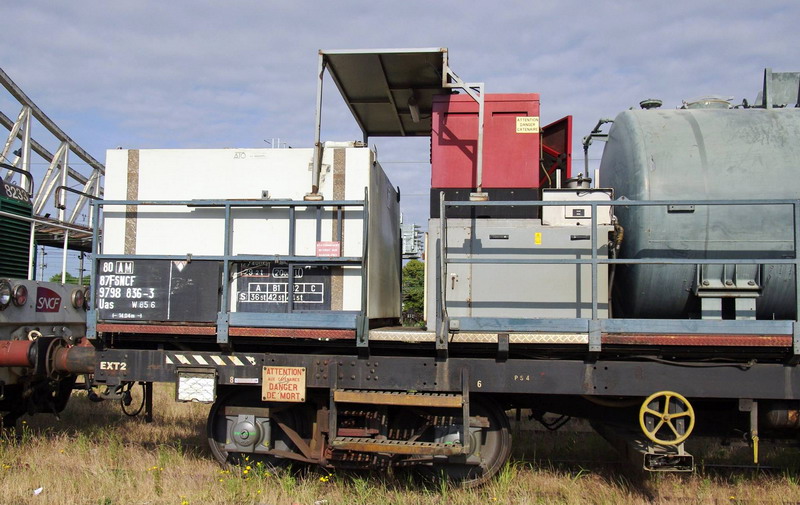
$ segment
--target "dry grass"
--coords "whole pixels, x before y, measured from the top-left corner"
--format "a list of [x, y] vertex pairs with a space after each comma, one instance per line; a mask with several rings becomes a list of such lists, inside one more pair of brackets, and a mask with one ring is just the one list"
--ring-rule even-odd
[[[25, 419], [18, 438], [4, 437], [0, 442], [0, 503], [19, 504], [71, 503], [78, 504], [303, 504], [309, 505], [415, 503], [419, 504], [638, 503], [800, 503], [800, 480], [793, 469], [781, 471], [737, 470], [715, 471], [705, 469], [692, 476], [658, 475], [642, 479], [629, 476], [618, 462], [618, 457], [602, 439], [590, 433], [570, 431], [546, 434], [521, 430], [514, 458], [491, 483], [477, 490], [454, 489], [444, 485], [422, 485], [409, 474], [368, 474], [309, 472], [305, 473], [269, 472], [257, 465], [225, 472], [215, 463], [204, 443], [204, 425], [208, 406], [174, 403], [171, 387], [156, 387], [156, 422], [147, 425], [139, 419], [124, 417], [116, 403], [93, 404], [78, 392], [59, 422], [47, 414]], [[789, 449], [764, 451], [764, 465], [781, 463], [794, 469], [796, 456]], [[704, 459], [726, 463], [730, 452], [712, 444], [698, 449]]]

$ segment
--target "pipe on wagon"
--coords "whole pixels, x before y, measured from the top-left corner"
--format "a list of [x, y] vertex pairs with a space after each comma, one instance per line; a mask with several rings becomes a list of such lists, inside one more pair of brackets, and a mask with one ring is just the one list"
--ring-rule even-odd
[[78, 346], [71, 347], [57, 347], [53, 353], [52, 360], [52, 366], [54, 371], [71, 373], [76, 374], [92, 374], [95, 370], [95, 365], [96, 353], [94, 347]]
[[[52, 371], [76, 374], [90, 374], [95, 372], [96, 351], [92, 346], [68, 346], [50, 345], [51, 354], [48, 360], [51, 364]], [[6, 340], [0, 342], [0, 367], [36, 367], [38, 348], [37, 341], [25, 340]]]
[[30, 367], [34, 361], [31, 351], [33, 346], [34, 341], [28, 340], [5, 340], [0, 342], [0, 367]]

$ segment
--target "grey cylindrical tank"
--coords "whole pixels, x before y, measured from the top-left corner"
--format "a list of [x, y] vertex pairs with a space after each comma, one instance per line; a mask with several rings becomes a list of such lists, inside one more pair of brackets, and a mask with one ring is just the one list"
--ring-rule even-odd
[[[610, 130], [600, 169], [601, 186], [614, 188], [616, 197], [643, 200], [800, 199], [800, 109], [697, 109], [693, 110], [629, 110], [618, 115]], [[696, 206], [693, 212], [670, 212], [664, 207], [615, 207], [615, 212], [626, 230], [620, 256], [624, 258], [672, 257], [677, 258], [734, 258], [755, 257], [778, 258], [793, 257], [793, 215], [791, 206], [713, 207]], [[696, 266], [619, 266], [615, 278], [615, 316], [640, 318], [696, 316], [700, 301], [694, 294], [697, 272]], [[793, 319], [796, 313], [794, 271], [792, 266], [768, 264], [760, 268], [760, 296], [756, 299], [757, 318], [762, 319]]]

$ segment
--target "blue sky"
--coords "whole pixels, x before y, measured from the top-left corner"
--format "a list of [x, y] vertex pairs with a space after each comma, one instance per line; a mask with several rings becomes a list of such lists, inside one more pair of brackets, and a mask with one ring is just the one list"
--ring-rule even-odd
[[[800, 3], [793, 1], [622, 1], [608, 2], [562, 1], [428, 2], [341, 1], [335, 2], [210, 1], [98, 1], [58, 2], [31, 0], [3, 5], [4, 42], [0, 46], [0, 66], [73, 138], [101, 162], [110, 147], [263, 147], [264, 140], [279, 137], [293, 147], [306, 147], [312, 144], [317, 49], [416, 47], [449, 47], [451, 67], [465, 80], [485, 82], [487, 92], [540, 92], [543, 124], [571, 113], [574, 117], [575, 158], [583, 157], [578, 143], [600, 117], [610, 117], [648, 97], [662, 98], [665, 107], [679, 107], [681, 100], [713, 93], [753, 101], [765, 66], [778, 71], [800, 71], [796, 46]], [[425, 223], [429, 174], [427, 141], [374, 139], [391, 180], [402, 189], [407, 220]], [[360, 139], [361, 134], [330, 85], [323, 138], [330, 140]], [[19, 106], [0, 89], [0, 110], [13, 117]], [[589, 156], [600, 158], [600, 147]], [[35, 135], [46, 145], [46, 135]]]

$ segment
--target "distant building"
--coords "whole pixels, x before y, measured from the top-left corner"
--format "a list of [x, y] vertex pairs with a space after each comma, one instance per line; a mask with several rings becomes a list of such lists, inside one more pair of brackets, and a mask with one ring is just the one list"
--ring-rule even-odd
[[402, 222], [402, 215], [401, 217], [401, 227], [402, 255], [403, 259], [421, 259], [423, 252], [423, 234], [421, 230], [421, 226], [416, 224], [410, 223], [407, 224]]

